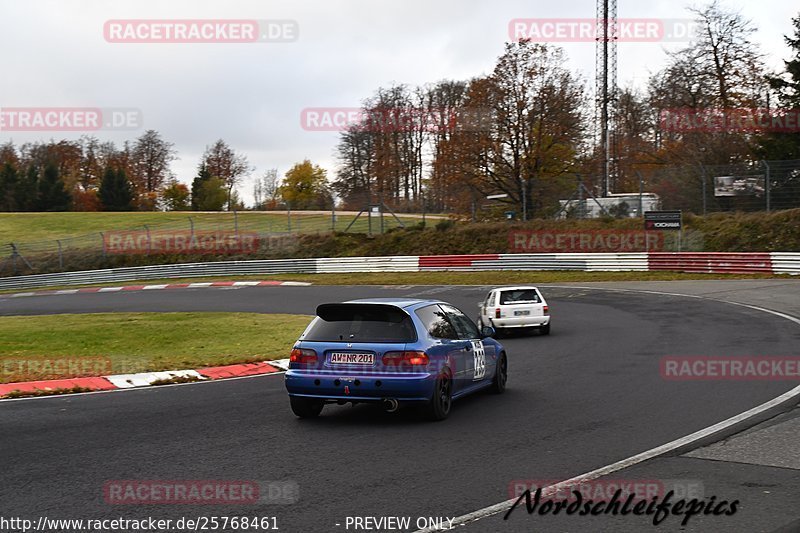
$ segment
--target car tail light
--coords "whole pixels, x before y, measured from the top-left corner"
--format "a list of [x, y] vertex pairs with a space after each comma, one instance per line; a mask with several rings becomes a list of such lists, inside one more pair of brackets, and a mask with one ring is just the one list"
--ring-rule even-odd
[[407, 364], [415, 366], [423, 366], [429, 364], [429, 357], [425, 352], [417, 351], [397, 351], [393, 352], [388, 352], [384, 354], [382, 361], [385, 366], [398, 366], [402, 364]]
[[295, 348], [291, 350], [290, 358], [290, 362], [296, 363], [307, 364], [312, 364], [317, 362], [317, 355], [314, 350], [306, 349]]
[[501, 310], [500, 308], [496, 308], [495, 311], [495, 318], [501, 318]]
[[547, 315], [548, 313], [549, 315], [549, 307], [548, 305], [544, 305], [543, 308], [543, 314]]

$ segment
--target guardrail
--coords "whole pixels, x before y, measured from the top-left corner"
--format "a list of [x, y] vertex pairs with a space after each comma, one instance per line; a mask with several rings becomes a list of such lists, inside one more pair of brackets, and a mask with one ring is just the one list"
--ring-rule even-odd
[[526, 271], [549, 270], [598, 271], [670, 271], [704, 273], [767, 273], [800, 275], [800, 253], [783, 252], [769, 253], [680, 253], [653, 252], [649, 253], [566, 253], [544, 254], [499, 254], [420, 256], [354, 257], [208, 262], [145, 266], [0, 278], [0, 290], [25, 289], [113, 282], [143, 281], [147, 280], [240, 275], [261, 275], [295, 273], [333, 273], [455, 271], [479, 271], [506, 270]]

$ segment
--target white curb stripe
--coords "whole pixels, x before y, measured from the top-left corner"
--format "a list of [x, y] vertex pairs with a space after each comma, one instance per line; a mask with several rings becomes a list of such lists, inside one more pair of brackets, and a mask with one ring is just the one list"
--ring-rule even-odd
[[197, 283], [190, 283], [187, 288], [204, 288], [211, 287], [213, 283], [207, 282], [199, 282]]
[[167, 371], [105, 376], [107, 380], [120, 389], [124, 389], [149, 386], [158, 381], [166, 381], [177, 377], [194, 378], [200, 380], [205, 380], [206, 378], [194, 370], [179, 370], [177, 371]]
[[267, 361], [266, 363], [276, 368], [278, 368], [282, 370], [288, 370], [289, 364], [289, 359], [278, 359], [280, 360]]
[[116, 292], [120, 291], [124, 288], [122, 287], [103, 287], [105, 288], [101, 288], [96, 292], [102, 292], [100, 293], [107, 292]]
[[160, 285], [147, 285], [142, 287], [142, 290], [155, 290], [166, 289], [168, 286], [168, 284], [164, 284]]

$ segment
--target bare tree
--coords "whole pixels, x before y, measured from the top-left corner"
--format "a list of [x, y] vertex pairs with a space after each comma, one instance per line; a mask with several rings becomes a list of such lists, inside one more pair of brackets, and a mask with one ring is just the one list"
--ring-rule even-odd
[[277, 168], [273, 168], [267, 170], [262, 176], [256, 179], [254, 186], [254, 191], [255, 209], [262, 210], [274, 208], [280, 185], [280, 181]]

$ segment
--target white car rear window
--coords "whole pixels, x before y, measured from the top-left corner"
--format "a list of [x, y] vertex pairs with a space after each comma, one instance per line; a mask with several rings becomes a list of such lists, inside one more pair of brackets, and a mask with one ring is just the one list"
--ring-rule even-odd
[[541, 300], [537, 291], [532, 289], [526, 289], [524, 290], [514, 290], [502, 291], [500, 294], [500, 305], [530, 304], [531, 303], [541, 303]]

